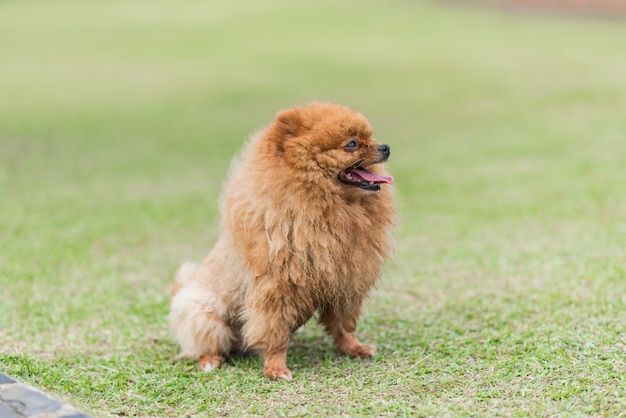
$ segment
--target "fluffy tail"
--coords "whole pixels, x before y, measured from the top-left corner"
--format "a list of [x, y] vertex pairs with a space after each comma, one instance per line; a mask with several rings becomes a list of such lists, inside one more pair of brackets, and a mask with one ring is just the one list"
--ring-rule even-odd
[[179, 268], [175, 275], [174, 282], [169, 286], [169, 291], [172, 295], [176, 295], [181, 288], [192, 279], [194, 275], [197, 268], [196, 264], [188, 262], [184, 262]]

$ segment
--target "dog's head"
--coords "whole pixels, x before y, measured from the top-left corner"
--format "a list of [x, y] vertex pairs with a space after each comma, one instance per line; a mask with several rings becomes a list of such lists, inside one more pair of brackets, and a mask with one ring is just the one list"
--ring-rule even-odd
[[306, 106], [280, 111], [271, 127], [269, 137], [275, 146], [275, 152], [279, 153], [284, 161], [293, 168], [308, 173], [314, 178], [323, 178], [342, 187], [367, 191], [379, 191], [382, 184], [393, 184], [393, 178], [386, 175], [381, 163], [386, 162], [390, 154], [390, 146], [374, 141], [372, 128], [364, 116], [346, 107], [324, 103], [312, 103]]

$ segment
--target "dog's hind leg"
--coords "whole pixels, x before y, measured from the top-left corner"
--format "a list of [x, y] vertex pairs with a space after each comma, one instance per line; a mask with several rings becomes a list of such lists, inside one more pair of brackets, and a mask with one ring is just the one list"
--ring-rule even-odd
[[224, 361], [224, 355], [230, 351], [235, 338], [231, 329], [223, 316], [218, 313], [215, 304], [211, 304], [211, 296], [191, 287], [183, 287], [177, 292], [172, 301], [169, 319], [171, 331], [174, 335], [182, 350], [180, 357], [188, 357], [196, 360], [199, 368], [204, 371], [210, 371], [222, 365]]

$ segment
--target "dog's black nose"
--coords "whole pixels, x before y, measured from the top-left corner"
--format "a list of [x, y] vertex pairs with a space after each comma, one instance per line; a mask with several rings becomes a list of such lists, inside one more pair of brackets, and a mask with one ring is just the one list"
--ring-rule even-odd
[[381, 153], [387, 155], [391, 154], [390, 153], [390, 149], [389, 145], [385, 144], [380, 144], [382, 145], [378, 145], [377, 150]]

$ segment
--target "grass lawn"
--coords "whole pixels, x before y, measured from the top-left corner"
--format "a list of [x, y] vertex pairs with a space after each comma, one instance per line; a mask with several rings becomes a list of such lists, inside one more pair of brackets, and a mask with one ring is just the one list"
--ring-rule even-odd
[[[96, 416], [309, 415], [472, 416], [624, 416], [626, 398], [626, 27], [620, 22], [502, 14], [479, 8], [454, 8], [419, 1], [311, 2], [263, 1], [207, 2], [58, 0], [54, 2], [6, 0], [0, 8], [0, 371], [50, 392]], [[379, 140], [390, 144], [401, 223], [397, 230], [397, 253], [365, 308], [358, 335], [379, 348], [371, 363], [339, 357], [318, 326], [312, 323], [296, 334], [289, 353], [293, 382], [271, 382], [262, 377], [259, 357], [233, 357], [215, 374], [203, 374], [189, 361], [174, 361], [178, 349], [167, 332], [168, 284], [181, 261], [201, 259], [216, 239], [218, 194], [230, 159], [248, 135], [268, 123], [279, 109], [316, 99], [346, 104], [368, 115]]]

